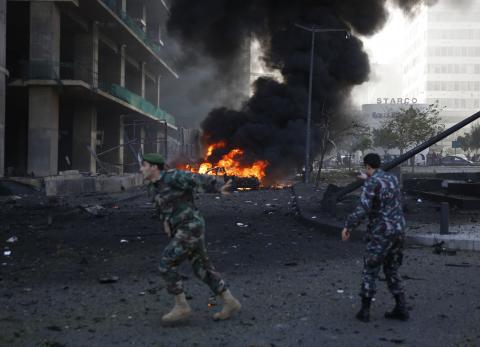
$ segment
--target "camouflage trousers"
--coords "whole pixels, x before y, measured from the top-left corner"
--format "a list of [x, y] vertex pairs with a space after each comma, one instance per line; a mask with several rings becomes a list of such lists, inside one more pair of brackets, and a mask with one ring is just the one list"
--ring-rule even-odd
[[404, 287], [398, 271], [402, 263], [403, 257], [404, 241], [405, 237], [404, 233], [394, 233], [387, 235], [382, 232], [380, 233], [374, 233], [367, 238], [366, 251], [364, 257], [364, 265], [363, 269], [361, 290], [360, 295], [363, 297], [372, 298], [376, 292], [376, 281], [382, 265], [389, 291], [394, 295], [400, 294], [404, 292]]
[[174, 235], [169, 243], [164, 250], [160, 261], [159, 268], [162, 278], [165, 280], [168, 292], [175, 295], [183, 293], [183, 285], [181, 277], [178, 271], [178, 267], [183, 261], [188, 260], [191, 264], [193, 271], [196, 276], [210, 287], [214, 294], [218, 295], [226, 290], [226, 285], [220, 275], [215, 269], [207, 255], [204, 236], [204, 224], [203, 220], [194, 220], [189, 222], [184, 222], [173, 230]]

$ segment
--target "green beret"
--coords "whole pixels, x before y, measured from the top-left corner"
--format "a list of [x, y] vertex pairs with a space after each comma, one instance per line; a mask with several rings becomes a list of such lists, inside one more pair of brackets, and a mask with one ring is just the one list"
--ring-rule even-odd
[[155, 164], [160, 165], [164, 164], [164, 159], [160, 154], [154, 153], [147, 153], [149, 154], [144, 154], [142, 159], [147, 162], [151, 164]]

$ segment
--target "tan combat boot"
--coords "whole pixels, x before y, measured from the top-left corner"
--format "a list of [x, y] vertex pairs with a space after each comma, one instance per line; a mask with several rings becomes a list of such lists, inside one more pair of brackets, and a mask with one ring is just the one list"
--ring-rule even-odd
[[189, 317], [191, 313], [191, 309], [187, 301], [184, 292], [175, 296], [175, 304], [172, 310], [167, 314], [162, 317], [162, 321], [165, 323], [171, 323], [183, 320]]
[[214, 314], [213, 317], [214, 320], [225, 320], [230, 318], [233, 314], [241, 309], [241, 305], [239, 301], [234, 297], [233, 296], [229, 290], [227, 289], [221, 294], [222, 300], [223, 298], [224, 303], [223, 307], [221, 311]]

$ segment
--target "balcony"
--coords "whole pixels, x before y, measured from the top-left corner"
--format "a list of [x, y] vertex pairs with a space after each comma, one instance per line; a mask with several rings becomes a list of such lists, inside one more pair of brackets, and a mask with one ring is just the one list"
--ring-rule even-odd
[[89, 18], [97, 22], [102, 32], [112, 39], [118, 44], [125, 44], [129, 53], [136, 59], [152, 64], [159, 64], [169, 73], [178, 78], [177, 74], [174, 70], [165, 60], [166, 52], [160, 43], [148, 35], [138, 23], [130, 16], [126, 13], [122, 11], [118, 0], [84, 0], [79, 3], [78, 9], [82, 12], [82, 16]]
[[36, 86], [45, 86], [58, 87], [63, 96], [72, 100], [85, 99], [109, 104], [112, 112], [135, 114], [141, 115], [157, 121], [166, 122], [168, 126], [175, 129], [175, 118], [165, 111], [155, 106], [151, 103], [140, 96], [117, 84], [105, 83], [98, 83], [98, 87], [92, 86], [91, 80], [89, 81], [83, 76], [89, 76], [93, 79], [93, 74], [84, 68], [72, 63], [54, 63], [46, 61], [23, 61], [13, 76], [9, 86], [15, 87]]

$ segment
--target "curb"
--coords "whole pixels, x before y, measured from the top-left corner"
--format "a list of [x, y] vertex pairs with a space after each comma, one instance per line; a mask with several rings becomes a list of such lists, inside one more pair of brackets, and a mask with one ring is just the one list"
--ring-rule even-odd
[[444, 235], [436, 234], [418, 234], [414, 235], [407, 235], [407, 243], [422, 246], [431, 247], [440, 242], [444, 242], [444, 247], [451, 250], [459, 250], [480, 252], [480, 236], [475, 235], [457, 234]]
[[[432, 247], [440, 242], [444, 242], [444, 247], [449, 250], [468, 251], [473, 251], [480, 252], [480, 235], [470, 234], [449, 234], [445, 235], [435, 234], [406, 234], [406, 244], [409, 245], [428, 247]], [[332, 221], [326, 221], [321, 218], [322, 217], [313, 219], [305, 214], [302, 210], [300, 204], [298, 204], [297, 193], [294, 185], [291, 190], [294, 197], [296, 211], [295, 215], [299, 222], [307, 226], [315, 228], [328, 236], [340, 238], [340, 234], [343, 227], [343, 223], [336, 223]], [[366, 230], [358, 229], [350, 235], [353, 241], [362, 241]]]

